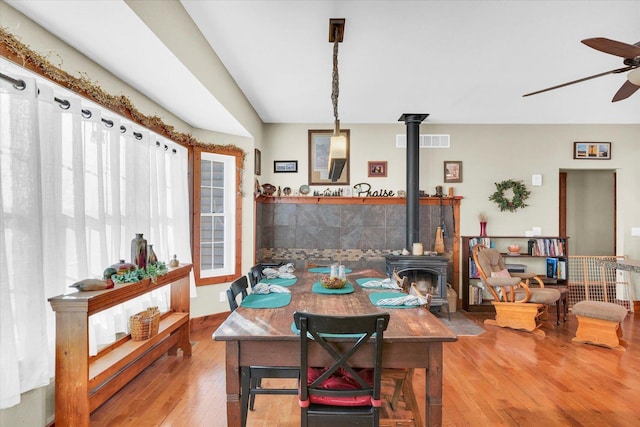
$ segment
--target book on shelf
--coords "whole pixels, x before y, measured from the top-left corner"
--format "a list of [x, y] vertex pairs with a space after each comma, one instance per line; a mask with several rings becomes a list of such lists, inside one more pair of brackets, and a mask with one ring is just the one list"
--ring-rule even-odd
[[476, 304], [482, 304], [483, 302], [483, 287], [478, 284], [471, 284], [473, 285], [469, 285], [470, 303], [475, 305]]
[[566, 260], [562, 259], [554, 258], [546, 258], [546, 276], [555, 279], [566, 280]]
[[566, 260], [562, 259], [558, 259], [557, 274], [557, 279], [564, 280], [566, 280], [567, 276], [566, 275]]
[[469, 248], [472, 252], [474, 246], [478, 244], [481, 244], [488, 248], [492, 247], [491, 246], [491, 239], [488, 237], [477, 237], [469, 239]]
[[564, 239], [556, 238], [540, 238], [538, 239], [528, 239], [528, 254], [532, 256], [549, 256], [553, 257], [558, 256], [565, 256], [565, 244]]
[[558, 277], [558, 260], [555, 258], [547, 258], [546, 261], [546, 276], [550, 278], [554, 278], [554, 279]]
[[478, 271], [477, 267], [473, 259], [470, 258], [469, 261], [469, 278], [476, 279], [480, 277]]

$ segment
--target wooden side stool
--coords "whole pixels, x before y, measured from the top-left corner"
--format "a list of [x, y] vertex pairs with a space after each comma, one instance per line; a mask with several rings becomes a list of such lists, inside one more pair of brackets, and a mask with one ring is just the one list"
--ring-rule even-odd
[[625, 307], [612, 303], [597, 301], [581, 301], [573, 306], [573, 312], [576, 316], [578, 320], [578, 325], [575, 336], [571, 341], [597, 345], [619, 350], [624, 351], [627, 344], [622, 338], [622, 332], [621, 323], [625, 318], [627, 314], [627, 310]]

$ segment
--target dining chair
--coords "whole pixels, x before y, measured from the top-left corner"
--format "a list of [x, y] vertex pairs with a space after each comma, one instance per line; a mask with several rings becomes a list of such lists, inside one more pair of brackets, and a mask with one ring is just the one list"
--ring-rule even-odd
[[[335, 427], [344, 426], [378, 426], [380, 421], [382, 360], [384, 332], [387, 328], [390, 316], [386, 313], [352, 316], [329, 316], [295, 311], [294, 316], [295, 327], [300, 331], [300, 383], [299, 402], [301, 409], [301, 426], [318, 425]], [[323, 359], [325, 367], [318, 368], [310, 361]], [[372, 366], [372, 368], [360, 368], [351, 363], [356, 360], [361, 365]]]
[[241, 276], [232, 282], [230, 286], [226, 291], [229, 307], [232, 312], [236, 310], [238, 307], [237, 295], [241, 295], [241, 300], [248, 296], [247, 288], [248, 290], [248, 282], [246, 276]]
[[[245, 427], [248, 414], [248, 409], [254, 411], [255, 395], [260, 394], [285, 395], [294, 395], [298, 394], [298, 388], [262, 388], [262, 379], [294, 379], [299, 380], [300, 372], [299, 368], [295, 367], [263, 366], [249, 366], [241, 368], [241, 426]], [[242, 300], [248, 295], [247, 291], [249, 284], [247, 276], [242, 276], [233, 281], [227, 291], [227, 296], [229, 307], [232, 312], [238, 308], [237, 296], [242, 295]]]
[[263, 265], [259, 263], [251, 267], [248, 273], [248, 277], [250, 286], [252, 288], [263, 279], [263, 273], [262, 275]]

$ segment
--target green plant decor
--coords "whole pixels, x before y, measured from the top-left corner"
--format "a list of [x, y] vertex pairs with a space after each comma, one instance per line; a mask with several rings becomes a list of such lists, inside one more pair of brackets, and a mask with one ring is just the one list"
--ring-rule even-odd
[[[489, 201], [490, 200], [496, 203], [501, 211], [508, 211], [513, 212], [524, 207], [528, 206], [525, 201], [531, 193], [521, 181], [515, 181], [510, 179], [495, 184], [496, 186], [496, 190], [493, 194], [489, 196]], [[509, 190], [512, 190], [513, 195], [511, 199], [505, 197], [505, 193]]]
[[157, 263], [147, 265], [145, 270], [140, 268], [121, 274], [115, 274], [110, 278], [116, 283], [135, 283], [147, 278], [150, 278], [153, 283], [156, 283], [157, 276], [167, 275], [168, 269], [165, 263], [159, 260]]

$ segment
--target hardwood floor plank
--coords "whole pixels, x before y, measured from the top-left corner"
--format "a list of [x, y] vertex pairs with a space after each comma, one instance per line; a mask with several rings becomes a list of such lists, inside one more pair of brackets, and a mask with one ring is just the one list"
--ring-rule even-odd
[[[461, 336], [458, 341], [444, 345], [444, 368], [443, 425], [448, 427], [483, 426], [603, 426], [628, 427], [640, 425], [640, 405], [637, 400], [640, 387], [640, 315], [629, 314], [623, 325], [624, 337], [629, 343], [628, 351], [622, 352], [591, 345], [571, 343], [577, 324], [574, 316], [569, 315], [569, 321], [556, 327], [554, 315], [543, 327], [546, 337], [490, 326], [480, 336]], [[226, 412], [224, 366], [224, 345], [211, 339], [215, 324], [191, 333], [195, 344], [191, 359], [164, 355], [91, 415], [91, 426], [196, 426], [219, 427], [226, 426]], [[256, 398], [256, 411], [249, 411], [248, 427], [291, 427], [299, 425], [299, 410], [296, 397], [263, 395]], [[416, 370], [414, 387], [419, 403], [424, 401], [424, 371]], [[480, 325], [488, 315], [480, 313], [466, 314]]]

